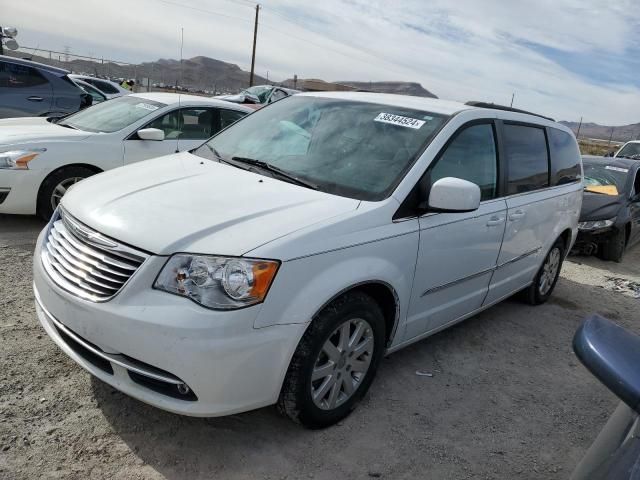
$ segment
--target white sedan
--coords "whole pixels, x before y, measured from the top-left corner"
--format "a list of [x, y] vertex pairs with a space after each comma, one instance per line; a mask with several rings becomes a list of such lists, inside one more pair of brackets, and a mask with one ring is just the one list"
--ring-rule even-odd
[[37, 117], [0, 120], [0, 213], [36, 215], [48, 219], [69, 187], [83, 179], [97, 173], [135, 162], [195, 148], [219, 131], [253, 111], [245, 106], [203, 97], [169, 93], [149, 93], [124, 96], [101, 103], [59, 120]]
[[76, 82], [77, 80], [85, 82], [91, 85], [100, 91], [108, 99], [116, 98], [121, 96], [128, 95], [132, 93], [130, 90], [124, 88], [117, 83], [109, 80], [94, 77], [86, 75], [74, 74], [69, 74], [68, 76], [72, 81]]

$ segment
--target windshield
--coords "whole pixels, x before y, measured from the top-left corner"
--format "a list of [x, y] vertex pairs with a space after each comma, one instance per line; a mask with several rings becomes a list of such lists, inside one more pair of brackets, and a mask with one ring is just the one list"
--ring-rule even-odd
[[125, 96], [107, 101], [80, 111], [67, 117], [57, 124], [67, 126], [85, 131], [111, 133], [122, 129], [151, 114], [158, 109], [166, 106], [166, 104], [134, 96]]
[[437, 114], [395, 106], [307, 96], [293, 96], [272, 104], [246, 117], [214, 137], [194, 152], [206, 158], [214, 159], [218, 156], [225, 160], [241, 157], [265, 162], [298, 178], [306, 180], [325, 192], [365, 200], [380, 200], [388, 196], [447, 118]]
[[640, 143], [628, 143], [615, 155], [618, 157], [622, 157], [635, 158], [640, 159]]
[[259, 98], [260, 103], [265, 103], [273, 87], [263, 86], [255, 86], [247, 89], [243, 90], [243, 93], [247, 93], [255, 96]]
[[585, 190], [597, 193], [602, 193], [610, 195], [618, 195], [622, 192], [624, 192], [627, 181], [628, 169], [620, 167], [603, 164], [588, 163], [586, 161], [583, 165], [584, 171], [584, 179], [583, 181]]

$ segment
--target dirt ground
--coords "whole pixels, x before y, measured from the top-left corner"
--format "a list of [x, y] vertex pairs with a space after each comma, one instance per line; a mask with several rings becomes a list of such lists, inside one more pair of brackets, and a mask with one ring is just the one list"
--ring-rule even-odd
[[[410, 478], [433, 479], [566, 479], [618, 401], [583, 368], [571, 351], [571, 339], [582, 318], [596, 311], [640, 333], [639, 302], [624, 280], [640, 281], [640, 246], [629, 252], [622, 265], [601, 262], [595, 258], [571, 257], [550, 303], [532, 308], [511, 299], [465, 322], [390, 356], [382, 364], [377, 378], [361, 406], [340, 425], [321, 431], [306, 431], [280, 416], [271, 408], [218, 419], [188, 418], [170, 414], [133, 400], [90, 376], [62, 353], [46, 335], [36, 320], [31, 287], [32, 252], [36, 234], [43, 225], [34, 219], [0, 216], [0, 479], [16, 479], [310, 479]], [[415, 375], [416, 371], [431, 372], [433, 377]]]

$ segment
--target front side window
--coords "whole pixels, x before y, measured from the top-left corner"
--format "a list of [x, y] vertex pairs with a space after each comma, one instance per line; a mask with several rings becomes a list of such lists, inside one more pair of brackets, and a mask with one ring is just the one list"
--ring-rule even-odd
[[430, 167], [430, 179], [432, 184], [441, 178], [450, 177], [460, 178], [476, 184], [481, 188], [481, 200], [488, 200], [497, 197], [498, 170], [497, 165], [496, 145], [492, 124], [480, 124], [468, 127], [458, 133], [454, 139], [436, 161], [433, 167]]
[[581, 173], [580, 164], [580, 154], [578, 146], [573, 136], [566, 132], [555, 128], [549, 128], [549, 144], [551, 156], [551, 186], [560, 185], [575, 182], [580, 180]]
[[17, 88], [27, 88], [47, 84], [48, 82], [37, 69], [28, 66], [16, 64], [8, 62], [0, 62], [0, 87]]
[[507, 190], [508, 194], [518, 194], [541, 189], [549, 186], [549, 173], [547, 147], [545, 132], [543, 128], [519, 125], [505, 124], [503, 128], [503, 141], [506, 160], [508, 164], [508, 185]]
[[122, 129], [144, 118], [153, 114], [157, 110], [166, 106], [166, 104], [139, 97], [131, 96], [123, 96], [88, 108], [80, 111], [66, 118], [57, 124], [85, 131], [96, 132], [111, 133]]
[[216, 111], [211, 108], [185, 108], [170, 112], [155, 120], [143, 128], [156, 128], [164, 131], [166, 139], [197, 140], [203, 140], [211, 137], [214, 132], [214, 128]]
[[445, 116], [424, 111], [395, 106], [307, 96], [291, 96], [255, 112], [220, 133], [194, 152], [206, 158], [231, 160], [236, 157], [261, 161], [316, 185], [321, 191], [364, 200], [380, 200], [387, 197], [445, 121]]

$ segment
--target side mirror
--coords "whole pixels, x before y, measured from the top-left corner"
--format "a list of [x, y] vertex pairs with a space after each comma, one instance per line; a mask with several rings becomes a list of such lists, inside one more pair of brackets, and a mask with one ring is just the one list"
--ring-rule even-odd
[[138, 131], [137, 133], [139, 138], [142, 140], [163, 141], [165, 137], [164, 131], [159, 129], [153, 128], [146, 128]]
[[469, 181], [453, 177], [446, 177], [436, 181], [431, 187], [428, 202], [428, 206], [430, 210], [438, 212], [468, 212], [478, 210], [481, 198], [481, 192], [479, 186]]

